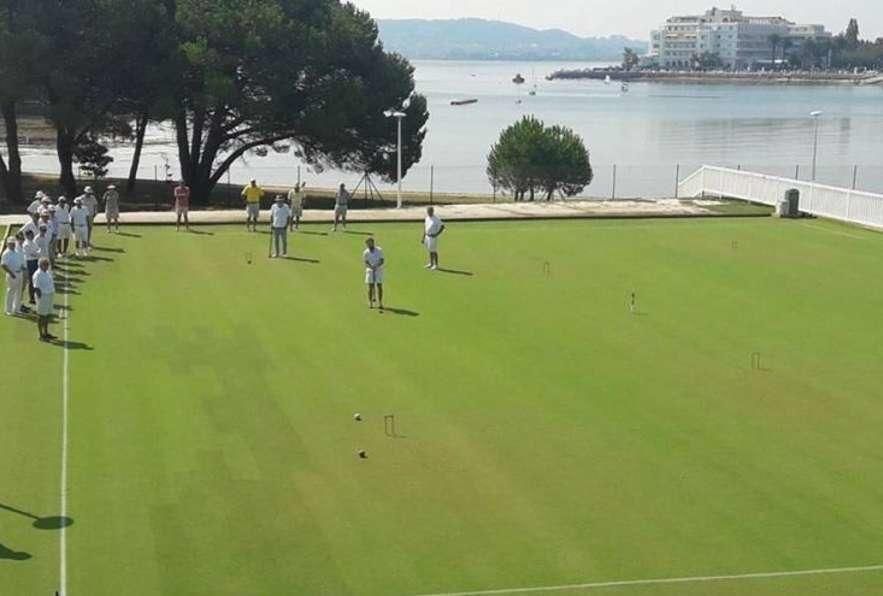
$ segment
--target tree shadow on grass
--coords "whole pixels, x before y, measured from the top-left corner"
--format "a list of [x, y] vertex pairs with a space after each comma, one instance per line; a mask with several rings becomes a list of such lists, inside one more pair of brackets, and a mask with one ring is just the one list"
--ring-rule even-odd
[[469, 271], [452, 269], [444, 268], [438, 268], [437, 271], [443, 273], [464, 276], [468, 276], [470, 277], [475, 275], [474, 273]]
[[0, 560], [6, 560], [21, 561], [30, 559], [33, 556], [28, 553], [15, 551], [9, 548], [2, 544], [0, 544]]
[[387, 313], [398, 315], [412, 317], [416, 317], [421, 315], [418, 312], [406, 309], [391, 307], [385, 307], [382, 312]]
[[32, 524], [35, 528], [43, 530], [55, 530], [71, 526], [75, 522], [72, 518], [60, 516], [55, 516], [41, 517], [5, 504], [0, 503], [0, 509], [8, 511], [34, 520]]
[[285, 260], [305, 263], [314, 264], [320, 264], [321, 261], [317, 259], [307, 258], [303, 258], [287, 256], [288, 257], [281, 257], [282, 260]]

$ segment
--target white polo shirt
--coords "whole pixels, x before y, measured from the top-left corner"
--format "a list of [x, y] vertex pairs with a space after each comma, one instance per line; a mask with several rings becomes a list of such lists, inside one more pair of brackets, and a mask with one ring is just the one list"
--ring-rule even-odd
[[56, 209], [55, 216], [56, 222], [62, 225], [70, 223], [70, 215], [69, 208], [64, 205], [58, 205]]
[[384, 254], [382, 248], [376, 246], [373, 252], [366, 248], [363, 253], [363, 260], [368, 268], [374, 268], [379, 267], [384, 260]]
[[271, 224], [273, 228], [287, 228], [289, 220], [291, 216], [291, 211], [287, 204], [281, 203], [275, 203], [271, 209]]
[[39, 257], [42, 258], [44, 257], [49, 259], [50, 255], [50, 250], [49, 250], [51, 238], [48, 234], [44, 236], [37, 236], [34, 240], [34, 242], [37, 246], [39, 250]]
[[86, 194], [81, 196], [83, 206], [87, 209], [90, 216], [93, 217], [97, 214], [99, 204], [97, 198], [92, 194]]
[[70, 219], [72, 224], [76, 227], [87, 226], [88, 222], [88, 212], [86, 208], [79, 206], [75, 206], [70, 213]]
[[32, 221], [29, 222], [23, 225], [18, 231], [24, 235], [29, 231], [32, 231], [35, 238], [39, 232], [39, 226]]
[[0, 258], [0, 264], [6, 267], [14, 273], [18, 277], [21, 271], [25, 266], [23, 253], [6, 248]]
[[42, 199], [36, 199], [27, 207], [27, 212], [32, 215], [38, 213], [42, 206]]
[[42, 294], [54, 294], [55, 290], [54, 281], [51, 272], [38, 269], [34, 274], [32, 278], [32, 283], [33, 287], [40, 290]]
[[435, 237], [439, 232], [443, 224], [439, 217], [435, 215], [425, 217], [424, 227], [426, 236], [431, 237]]
[[22, 245], [22, 250], [26, 261], [34, 261], [40, 259], [40, 248], [34, 240], [26, 240]]

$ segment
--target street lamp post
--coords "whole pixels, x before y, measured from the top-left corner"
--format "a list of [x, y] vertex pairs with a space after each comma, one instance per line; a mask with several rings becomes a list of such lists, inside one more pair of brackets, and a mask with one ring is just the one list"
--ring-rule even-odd
[[823, 113], [822, 111], [814, 111], [809, 114], [814, 119], [814, 131], [813, 152], [811, 174], [811, 180], [815, 183], [817, 172], [817, 159], [819, 139], [820, 117]]
[[403, 140], [402, 136], [403, 126], [403, 121], [407, 114], [402, 110], [407, 110], [410, 106], [411, 100], [410, 96], [404, 100], [401, 110], [385, 110], [384, 115], [388, 118], [395, 118], [397, 121], [397, 208], [402, 208], [402, 177], [403, 163], [402, 156]]

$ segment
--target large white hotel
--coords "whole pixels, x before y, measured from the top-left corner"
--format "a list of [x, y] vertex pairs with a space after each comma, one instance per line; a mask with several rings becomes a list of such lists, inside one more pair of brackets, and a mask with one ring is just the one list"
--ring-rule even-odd
[[732, 69], [745, 69], [754, 67], [759, 63], [769, 63], [772, 58], [771, 36], [777, 35], [790, 46], [790, 51], [797, 51], [805, 40], [832, 36], [822, 25], [804, 25], [796, 24], [781, 17], [751, 17], [733, 7], [727, 10], [712, 8], [701, 15], [675, 16], [668, 19], [662, 28], [651, 32], [651, 45], [649, 58], [663, 68], [689, 68], [695, 56], [708, 52], [716, 54], [720, 57], [725, 67]]

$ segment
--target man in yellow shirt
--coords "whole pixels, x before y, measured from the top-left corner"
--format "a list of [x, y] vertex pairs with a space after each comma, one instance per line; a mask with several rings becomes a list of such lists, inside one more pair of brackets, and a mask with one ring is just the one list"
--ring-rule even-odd
[[249, 185], [246, 186], [241, 193], [246, 203], [247, 217], [247, 230], [256, 232], [260, 211], [260, 201], [264, 194], [263, 189], [257, 185], [256, 180], [252, 179]]

